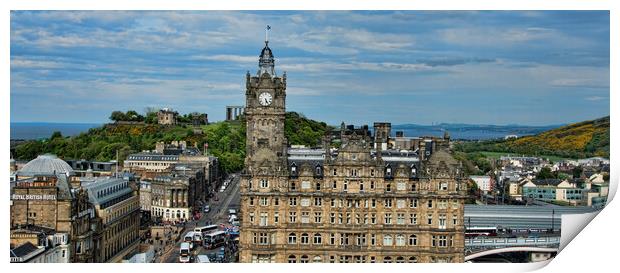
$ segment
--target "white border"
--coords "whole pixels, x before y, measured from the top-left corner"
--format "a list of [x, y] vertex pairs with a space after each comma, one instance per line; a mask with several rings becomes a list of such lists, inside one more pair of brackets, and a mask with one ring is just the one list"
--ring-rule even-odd
[[[619, 14], [616, 1], [606, 0], [597, 1], [578, 0], [548, 1], [534, 0], [512, 1], [481, 0], [469, 1], [415, 1], [390, 0], [376, 1], [353, 0], [345, 1], [277, 1], [273, 0], [209, 1], [184, 0], [168, 1], [161, 0], [139, 1], [116, 0], [96, 1], [84, 1], [76, 0], [54, 1], [21, 0], [19, 1], [2, 1], [3, 11], [0, 16], [3, 25], [2, 78], [3, 87], [2, 100], [4, 122], [1, 124], [3, 133], [2, 148], [4, 155], [2, 161], [6, 167], [9, 156], [10, 62], [10, 10], [21, 9], [89, 10], [94, 9], [121, 10], [178, 10], [191, 9], [236, 10], [269, 9], [316, 10], [324, 9], [341, 10], [361, 9], [396, 10], [408, 9], [425, 10], [537, 10], [550, 9], [573, 10], [611, 10], [610, 36], [611, 40], [611, 60], [610, 75], [618, 75], [618, 57], [613, 50], [618, 48]], [[617, 257], [615, 249], [620, 241], [615, 233], [618, 226], [618, 202], [610, 202], [606, 208], [546, 267], [540, 272], [582, 271], [613, 270]], [[304, 272], [313, 272], [317, 270], [375, 272], [379, 270], [434, 271], [502, 272], [535, 270], [546, 263], [539, 264], [465, 264], [437, 265], [421, 264], [417, 265], [377, 264], [373, 265], [345, 264], [268, 265], [212, 264], [206, 266], [188, 265], [188, 270], [204, 271], [274, 271], [281, 272], [293, 270]], [[10, 264], [9, 269], [24, 272], [35, 270], [50, 271], [86, 271], [93, 272], [108, 271], [115, 268], [126, 270], [138, 269], [153, 272], [163, 272], [178, 271], [180, 267], [176, 264], [122, 265], [107, 264], [103, 265], [83, 264], [61, 265], [20, 265]], [[618, 107], [617, 77], [611, 77], [610, 94], [610, 114], [614, 117]], [[618, 183], [618, 167], [613, 162], [612, 156], [611, 196], [613, 196]], [[8, 221], [9, 199], [6, 197], [1, 212]], [[611, 139], [618, 139], [617, 127], [611, 126]], [[1, 195], [8, 196], [8, 183], [4, 184]], [[619, 150], [617, 146], [611, 145], [611, 154], [617, 155]], [[5, 224], [1, 227], [4, 235], [9, 233], [9, 227]], [[2, 168], [3, 177], [8, 178], [8, 168]], [[3, 245], [8, 245], [8, 236], [2, 236]]]

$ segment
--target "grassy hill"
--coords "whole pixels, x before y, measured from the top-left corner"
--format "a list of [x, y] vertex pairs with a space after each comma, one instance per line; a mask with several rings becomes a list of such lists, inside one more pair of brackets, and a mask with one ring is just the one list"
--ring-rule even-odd
[[[202, 133], [196, 132], [192, 126], [181, 125], [175, 126], [163, 126], [156, 124], [110, 124], [90, 130], [73, 137], [64, 137], [57, 132], [47, 139], [26, 141], [15, 148], [13, 156], [20, 160], [30, 160], [41, 154], [48, 153], [53, 153], [64, 159], [82, 159], [102, 161], [115, 160], [117, 150], [121, 161], [129, 154], [145, 150], [155, 150], [155, 143], [161, 141], [185, 140], [190, 145], [195, 145], [201, 149], [205, 143], [209, 144], [209, 154], [219, 157], [223, 171], [230, 172], [242, 170], [245, 156], [245, 147], [246, 131], [244, 119], [239, 122], [218, 122], [200, 126]], [[330, 128], [324, 123], [308, 119], [301, 114], [290, 112], [286, 114], [285, 132], [290, 144], [313, 146], [320, 144], [320, 137]]]
[[540, 155], [553, 156], [565, 158], [583, 158], [595, 156], [600, 156], [609, 158], [610, 132], [610, 116], [598, 119], [576, 123], [550, 130], [531, 136], [526, 136], [515, 139], [477, 142], [463, 142], [455, 145], [455, 150], [468, 153], [475, 152], [492, 152], [511, 153], [527, 155]]

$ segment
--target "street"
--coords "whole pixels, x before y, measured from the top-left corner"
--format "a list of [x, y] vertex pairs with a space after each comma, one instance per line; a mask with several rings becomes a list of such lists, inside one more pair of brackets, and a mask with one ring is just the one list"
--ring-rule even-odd
[[[200, 220], [194, 221], [189, 221], [181, 232], [180, 239], [175, 243], [174, 247], [160, 257], [159, 262], [172, 263], [179, 263], [179, 254], [182, 238], [187, 232], [191, 231], [196, 227], [205, 226], [209, 224], [215, 224], [217, 225], [224, 224], [228, 225], [228, 209], [239, 209], [240, 205], [240, 176], [234, 173], [234, 177], [224, 192], [218, 192], [214, 195], [218, 197], [219, 201], [215, 201], [213, 197], [208, 204], [211, 210], [207, 213], [202, 212]], [[196, 246], [192, 252], [192, 257], [199, 255], [205, 255], [218, 252], [220, 247], [208, 250], [201, 246]], [[226, 253], [228, 260], [235, 257], [235, 253], [230, 252], [227, 248]]]

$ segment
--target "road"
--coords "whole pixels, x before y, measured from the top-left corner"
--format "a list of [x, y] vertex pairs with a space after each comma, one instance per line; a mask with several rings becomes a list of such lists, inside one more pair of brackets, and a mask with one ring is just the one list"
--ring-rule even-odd
[[[210, 211], [207, 213], [202, 213], [201, 218], [196, 221], [190, 221], [183, 232], [184, 235], [195, 227], [208, 225], [206, 223], [215, 224], [228, 224], [228, 209], [239, 209], [240, 205], [240, 175], [235, 173], [234, 177], [224, 192], [218, 192], [214, 195], [218, 196], [219, 201], [214, 201], [215, 197], [209, 201]], [[179, 261], [180, 241], [175, 244], [173, 249], [167, 255], [163, 255], [164, 262], [169, 263], [178, 263]], [[205, 255], [208, 253], [214, 253], [218, 251], [218, 249], [207, 250], [200, 246], [197, 246], [192, 253], [193, 256], [200, 255]]]

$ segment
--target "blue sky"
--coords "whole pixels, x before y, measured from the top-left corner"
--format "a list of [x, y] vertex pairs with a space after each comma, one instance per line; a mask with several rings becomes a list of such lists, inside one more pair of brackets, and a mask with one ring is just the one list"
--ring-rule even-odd
[[270, 45], [276, 57], [276, 73], [287, 72], [287, 110], [300, 112], [311, 118], [337, 125], [342, 121], [359, 125], [380, 121], [425, 124], [437, 123], [516, 124], [539, 125], [574, 122], [609, 115], [609, 13], [605, 11], [520, 11], [484, 12], [462, 11], [364, 11], [356, 12], [334, 11], [312, 12], [275, 11], [239, 12], [203, 11], [13, 11], [11, 15], [11, 122], [107, 122], [110, 111], [135, 109], [141, 113], [147, 107], [170, 107], [182, 113], [197, 111], [208, 113], [211, 121], [223, 120], [226, 106], [244, 104], [245, 71], [256, 73], [259, 53], [264, 44], [264, 27], [271, 24]]

